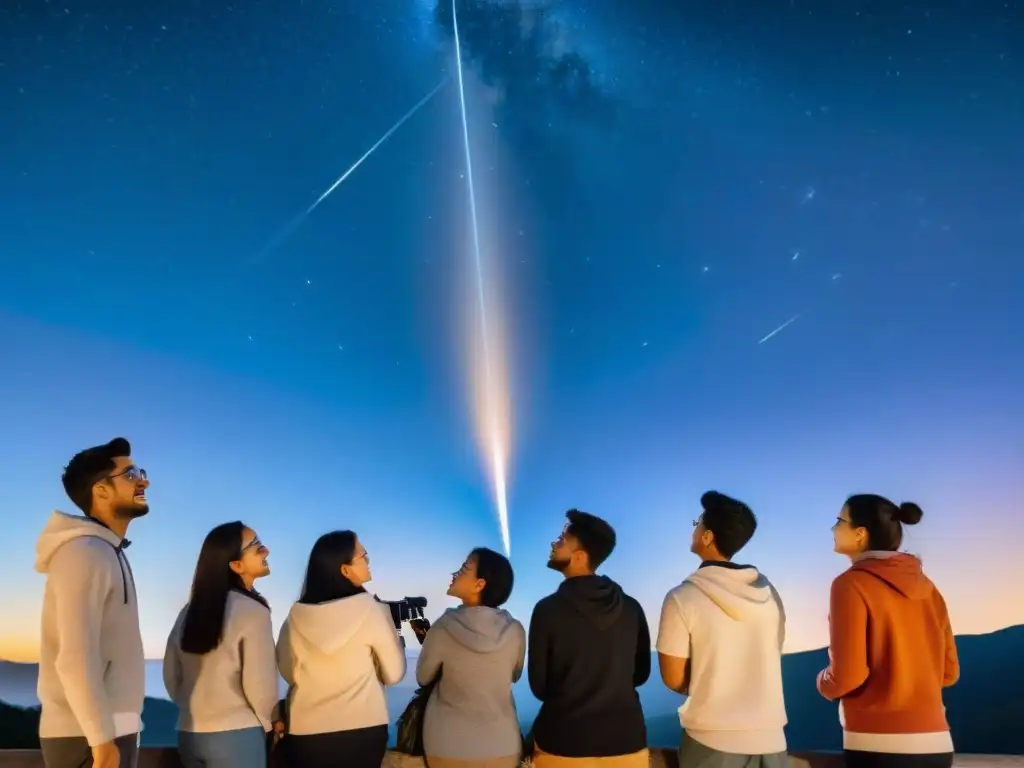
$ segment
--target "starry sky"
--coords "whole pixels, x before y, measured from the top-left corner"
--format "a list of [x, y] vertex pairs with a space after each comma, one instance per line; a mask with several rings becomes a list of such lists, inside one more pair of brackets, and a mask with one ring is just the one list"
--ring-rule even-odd
[[[788, 606], [790, 651], [826, 644], [828, 583], [846, 564], [831, 552], [830, 527], [846, 495], [863, 490], [921, 503], [926, 518], [906, 539], [948, 598], [956, 632], [981, 632], [1024, 621], [1014, 557], [1020, 552], [1024, 467], [1024, 173], [1024, 10], [1014, 1], [923, 3], [726, 0], [719, 2], [458, 0], [465, 93], [499, 400], [507, 403], [508, 495], [516, 586], [509, 608], [522, 619], [559, 581], [543, 564], [569, 506], [601, 514], [617, 528], [620, 544], [604, 569], [642, 602], [654, 626], [662, 596], [697, 565], [687, 548], [700, 494], [711, 487], [744, 498], [760, 516], [758, 534], [739, 558], [757, 565], [776, 583]], [[425, 594], [437, 616], [449, 577], [474, 545], [501, 547], [487, 442], [481, 439], [472, 242], [451, 7], [423, 0], [107, 4], [25, 0], [0, 7], [0, 420], [4, 437], [0, 657], [29, 660], [35, 653], [43, 578], [33, 571], [34, 542], [52, 508], [69, 509], [58, 476], [75, 450], [124, 434], [152, 479], [151, 515], [130, 530], [147, 654], [156, 658], [187, 591], [201, 539], [216, 523], [243, 518], [270, 547], [273, 575], [260, 584], [280, 623], [298, 592], [309, 547], [327, 529], [354, 528], [371, 554], [375, 590], [385, 598]], [[302, 213], [439, 82], [443, 86], [310, 213]]]

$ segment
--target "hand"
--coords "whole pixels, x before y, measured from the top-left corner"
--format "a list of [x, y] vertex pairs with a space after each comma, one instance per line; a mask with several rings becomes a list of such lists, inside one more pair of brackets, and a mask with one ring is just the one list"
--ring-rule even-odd
[[430, 628], [430, 622], [426, 619], [412, 619], [409, 623], [412, 630], [419, 643], [422, 645], [424, 643], [426, 635]]
[[113, 740], [105, 743], [92, 747], [91, 751], [94, 768], [120, 768], [120, 755], [119, 748]]
[[272, 726], [273, 740], [273, 744], [275, 745], [285, 736], [285, 725], [283, 721], [275, 721]]

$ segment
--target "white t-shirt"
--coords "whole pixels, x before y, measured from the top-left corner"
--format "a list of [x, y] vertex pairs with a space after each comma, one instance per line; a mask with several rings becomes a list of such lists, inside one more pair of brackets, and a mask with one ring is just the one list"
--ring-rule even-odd
[[690, 660], [689, 695], [679, 710], [680, 722], [691, 738], [714, 750], [745, 755], [771, 754], [787, 750], [783, 727], [787, 724], [782, 683], [781, 652], [785, 634], [785, 615], [781, 600], [769, 581], [753, 567], [714, 563], [704, 565], [666, 595], [662, 609], [656, 648], [660, 654]]

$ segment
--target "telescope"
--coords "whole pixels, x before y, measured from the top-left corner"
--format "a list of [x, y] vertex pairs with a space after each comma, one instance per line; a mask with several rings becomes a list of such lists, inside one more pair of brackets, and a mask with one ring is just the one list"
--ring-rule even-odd
[[421, 621], [425, 620], [424, 610], [427, 606], [427, 599], [423, 597], [407, 597], [400, 600], [392, 601], [376, 599], [389, 607], [394, 626], [397, 632], [401, 633], [401, 626], [402, 622]]

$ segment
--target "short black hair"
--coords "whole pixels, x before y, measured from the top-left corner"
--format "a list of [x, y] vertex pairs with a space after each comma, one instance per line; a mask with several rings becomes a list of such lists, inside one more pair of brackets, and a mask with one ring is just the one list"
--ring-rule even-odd
[[491, 549], [482, 547], [474, 549], [469, 556], [476, 559], [476, 577], [485, 581], [485, 586], [481, 594], [481, 604], [488, 607], [497, 608], [504, 604], [510, 597], [514, 582], [514, 572], [510, 562], [505, 556]]
[[67, 496], [86, 516], [90, 515], [92, 510], [92, 489], [95, 484], [109, 476], [116, 469], [115, 457], [131, 457], [131, 447], [128, 439], [117, 437], [105, 444], [84, 449], [75, 454], [65, 467], [61, 480]]
[[579, 543], [580, 547], [587, 555], [591, 570], [595, 570], [613, 553], [616, 543], [616, 534], [611, 525], [604, 520], [594, 515], [575, 509], [571, 509], [565, 514], [568, 521], [567, 533], [575, 538]]
[[713, 533], [716, 547], [723, 557], [730, 559], [746, 545], [754, 535], [757, 525], [756, 517], [748, 505], [738, 500], [716, 491], [709, 491], [703, 494], [700, 501], [703, 509], [702, 520], [704, 527]]

